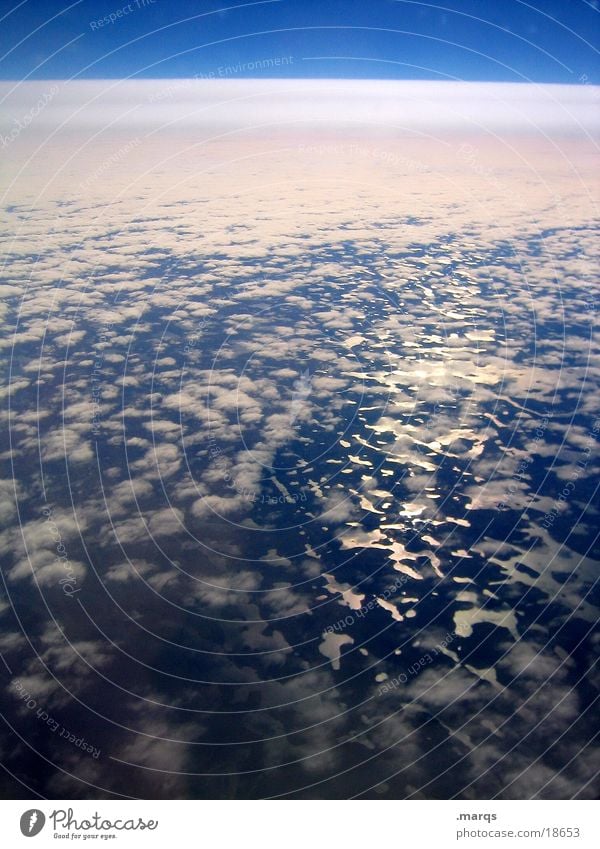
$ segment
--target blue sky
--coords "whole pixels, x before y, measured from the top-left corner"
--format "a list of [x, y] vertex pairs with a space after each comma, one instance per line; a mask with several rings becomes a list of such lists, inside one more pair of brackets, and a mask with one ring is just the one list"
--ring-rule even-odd
[[600, 82], [598, 55], [600, 14], [597, 0], [447, 0], [423, 4], [412, 0], [275, 0], [245, 4], [229, 0], [84, 0], [72, 3], [67, 0], [0, 0], [0, 79], [45, 79], [142, 77], [163, 78], [199, 76], [220, 77], [269, 77], [439, 79], [554, 82], [559, 83]]

